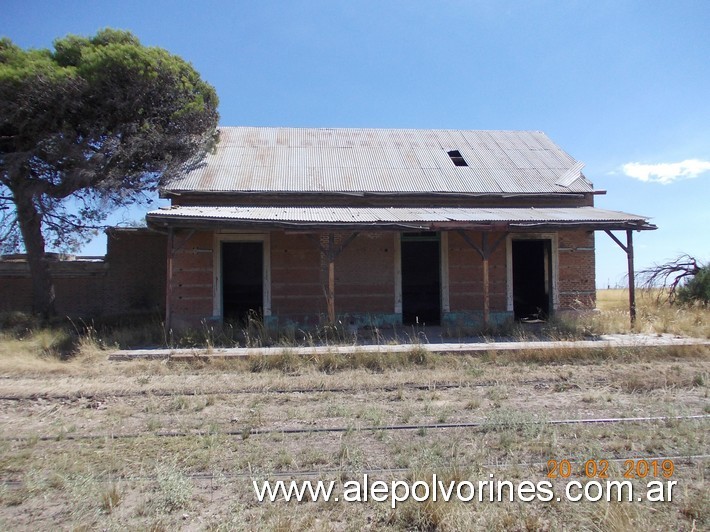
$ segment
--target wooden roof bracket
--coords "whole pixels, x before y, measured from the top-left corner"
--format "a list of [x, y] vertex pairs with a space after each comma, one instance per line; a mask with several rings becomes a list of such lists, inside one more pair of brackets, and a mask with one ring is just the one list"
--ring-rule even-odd
[[489, 270], [489, 265], [488, 261], [490, 257], [497, 248], [507, 237], [507, 233], [504, 233], [490, 245], [488, 237], [488, 232], [481, 232], [481, 246], [479, 247], [467, 233], [463, 229], [458, 229], [457, 232], [464, 240], [472, 248], [481, 256], [483, 263], [483, 324], [485, 329], [489, 328], [490, 314]]
[[334, 299], [335, 283], [335, 261], [337, 258], [354, 239], [358, 236], [359, 232], [355, 231], [348, 238], [343, 241], [336, 248], [335, 241], [335, 236], [333, 232], [328, 233], [328, 242], [327, 247], [323, 245], [318, 237], [312, 234], [308, 235], [310, 239], [316, 242], [322, 254], [326, 257], [328, 265], [328, 281], [327, 288], [324, 289], [327, 304], [328, 318], [330, 325], [335, 325], [335, 303]]

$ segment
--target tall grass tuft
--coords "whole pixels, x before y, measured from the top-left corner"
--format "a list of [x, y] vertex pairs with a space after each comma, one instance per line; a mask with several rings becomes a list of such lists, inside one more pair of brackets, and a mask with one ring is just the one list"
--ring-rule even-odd
[[193, 485], [191, 480], [179, 470], [174, 462], [162, 464], [156, 467], [156, 474], [161, 505], [163, 509], [169, 512], [185, 508], [191, 500], [193, 491]]

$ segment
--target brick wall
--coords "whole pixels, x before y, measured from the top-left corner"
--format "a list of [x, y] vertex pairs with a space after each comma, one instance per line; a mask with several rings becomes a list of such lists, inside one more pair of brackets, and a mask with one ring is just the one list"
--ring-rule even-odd
[[166, 255], [166, 235], [144, 229], [130, 230], [112, 229], [108, 232], [107, 249], [108, 277], [104, 292], [103, 313], [114, 315], [147, 310], [155, 311], [164, 316], [165, 302]]
[[[386, 233], [362, 232], [345, 248], [335, 261], [335, 304], [336, 314], [362, 314], [369, 313], [388, 314], [394, 312], [395, 287], [394, 283], [395, 263], [395, 234], [390, 232]], [[348, 234], [343, 234], [342, 239], [347, 238]]]
[[[149, 311], [164, 314], [168, 239], [165, 235], [142, 229], [114, 229], [107, 232], [107, 255], [103, 260], [85, 261], [60, 261], [52, 264], [58, 313], [74, 317], [112, 316]], [[324, 290], [327, 285], [327, 270], [316, 239], [277, 231], [271, 234], [271, 266], [272, 316], [305, 324], [314, 324], [327, 313]], [[335, 301], [337, 314], [394, 313], [394, 270], [396, 233], [362, 232], [339, 254], [335, 264]], [[176, 230], [173, 239], [170, 310], [173, 327], [196, 326], [213, 313], [213, 233]], [[595, 272], [594, 233], [585, 231], [559, 232], [558, 241], [558, 286], [560, 310], [595, 308]], [[481, 258], [457, 232], [449, 232], [449, 299], [451, 312], [482, 311], [483, 303]], [[31, 285], [27, 262], [0, 262], [0, 311], [31, 311]], [[489, 267], [490, 307], [492, 312], [506, 310], [506, 246], [502, 242], [490, 258]], [[481, 233], [469, 232], [469, 236], [476, 244], [481, 241]], [[336, 234], [336, 244], [347, 238], [351, 233]], [[490, 234], [488, 242], [494, 243], [499, 234]]]
[[[271, 313], [282, 324], [290, 321], [305, 325], [315, 325], [327, 315], [325, 292], [328, 282], [326, 257], [320, 253], [319, 242], [327, 246], [327, 235], [286, 234], [277, 230], [270, 233]], [[335, 261], [335, 306], [337, 315], [392, 315], [394, 311], [395, 287], [395, 246], [397, 234], [388, 232], [362, 232], [348, 244]], [[172, 274], [169, 281], [172, 293], [170, 311], [174, 328], [199, 326], [200, 321], [213, 315], [213, 233], [182, 230], [174, 233]], [[559, 232], [558, 285], [560, 310], [594, 308], [595, 299], [594, 256], [594, 236], [590, 231]], [[450, 313], [480, 313], [483, 309], [483, 273], [481, 256], [456, 232], [450, 232], [448, 237], [449, 285]], [[506, 244], [503, 240], [489, 258], [490, 312], [505, 313], [507, 304], [507, 287]], [[336, 233], [335, 238], [336, 247], [346, 240], [352, 233]], [[468, 232], [469, 239], [481, 243], [481, 232]], [[490, 245], [500, 238], [500, 232], [488, 235]]]
[[[456, 232], [449, 232], [449, 299], [451, 312], [472, 311], [483, 311], [483, 269], [481, 256]], [[506, 282], [507, 277], [506, 266], [506, 247], [504, 240], [498, 246], [489, 259], [489, 287], [490, 311], [506, 311]], [[481, 247], [481, 233], [466, 232], [468, 238]], [[501, 233], [491, 233], [488, 237], [490, 246], [501, 237]]]
[[272, 232], [271, 237], [271, 272], [272, 314], [284, 321], [292, 321], [308, 325], [317, 324], [319, 315], [326, 313], [326, 303], [321, 276], [321, 256], [317, 240], [302, 234], [286, 234], [282, 232]]
[[[327, 304], [325, 295], [328, 284], [327, 258], [320, 252], [319, 242], [326, 247], [328, 240], [327, 235], [317, 234], [312, 237], [275, 232], [271, 233], [272, 315], [277, 316], [281, 322], [292, 321], [307, 325], [315, 325], [327, 315]], [[368, 314], [388, 314], [394, 311], [394, 252], [395, 234], [364, 232], [358, 234], [343, 250], [335, 260], [335, 308], [338, 315]], [[335, 247], [339, 246], [353, 233], [335, 233]]]
[[168, 274], [168, 281], [171, 297], [168, 307], [168, 321], [174, 329], [198, 326], [203, 319], [213, 315], [213, 232], [198, 232], [190, 230], [175, 230], [172, 237], [168, 239], [168, 250], [172, 267]]
[[[270, 234], [271, 312], [282, 324], [290, 321], [305, 325], [316, 325], [328, 314], [325, 293], [327, 285], [327, 262], [319, 247], [319, 235], [292, 234], [276, 231]], [[391, 314], [394, 310], [394, 233], [361, 233], [345, 247], [335, 261], [335, 301], [337, 314]], [[171, 325], [174, 329], [199, 326], [201, 321], [213, 315], [213, 234], [208, 232], [193, 232], [183, 230], [174, 232], [172, 247], [172, 274], [169, 280], [172, 295], [169, 307]], [[351, 233], [335, 234], [336, 246], [340, 245]]]
[[573, 232], [560, 232], [558, 239], [558, 250], [559, 254], [558, 265], [559, 270], [558, 276], [559, 310], [582, 310], [595, 308], [596, 300], [595, 273], [594, 231], [575, 231]]
[[[163, 315], [165, 305], [166, 239], [164, 235], [144, 229], [112, 229], [107, 232], [107, 253], [105, 257], [92, 260], [60, 260], [50, 263], [55, 287], [56, 300], [55, 305], [59, 315], [84, 318], [117, 316], [135, 313], [152, 312]], [[31, 312], [31, 279], [28, 265], [25, 260], [0, 261], [0, 312], [16, 311]]]
[[[594, 233], [590, 231], [564, 231], [558, 233], [558, 278], [559, 310], [594, 309], [596, 301], [595, 272]], [[468, 245], [458, 233], [452, 231], [449, 235], [449, 262], [450, 306], [452, 312], [482, 310], [483, 305], [482, 284], [482, 261], [479, 254]], [[506, 311], [507, 288], [506, 253], [505, 242], [502, 242], [490, 258], [489, 267], [490, 311]], [[468, 233], [469, 237], [480, 246], [481, 238], [480, 233]], [[489, 243], [495, 242], [500, 235], [492, 233], [489, 237]]]

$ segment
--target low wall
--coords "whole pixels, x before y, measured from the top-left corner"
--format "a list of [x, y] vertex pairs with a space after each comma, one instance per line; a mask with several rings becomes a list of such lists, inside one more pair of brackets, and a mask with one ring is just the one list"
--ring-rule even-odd
[[[136, 313], [154, 312], [162, 317], [165, 309], [166, 252], [167, 248], [166, 236], [146, 229], [131, 229], [113, 228], [107, 231], [107, 253], [105, 257], [58, 257], [50, 262], [56, 297], [55, 306], [59, 315], [84, 318], [117, 316]], [[31, 281], [29, 265], [22, 255], [15, 255], [0, 261], [0, 312], [32, 312]]]

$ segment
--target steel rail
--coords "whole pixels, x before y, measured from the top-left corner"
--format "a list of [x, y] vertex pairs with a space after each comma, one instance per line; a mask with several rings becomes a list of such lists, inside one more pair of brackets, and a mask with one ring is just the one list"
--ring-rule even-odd
[[[542, 379], [507, 383], [499, 381], [491, 381], [456, 383], [446, 382], [434, 382], [426, 384], [418, 384], [413, 382], [364, 388], [360, 387], [333, 387], [283, 388], [255, 388], [212, 390], [186, 390], [182, 391], [168, 390], [147, 390], [108, 392], [93, 392], [85, 393], [80, 391], [70, 394], [37, 393], [25, 396], [19, 395], [0, 395], [0, 401], [17, 401], [55, 400], [100, 399], [153, 396], [158, 397], [165, 397], [181, 395], [189, 396], [255, 394], [322, 393], [372, 392], [381, 391], [390, 392], [405, 389], [430, 391], [461, 388], [490, 387], [499, 385], [532, 386], [551, 386], [557, 384], [564, 384], [565, 381], [558, 379]], [[607, 378], [597, 378], [585, 382], [585, 384], [596, 385], [610, 384]]]
[[611, 424], [638, 423], [664, 421], [682, 421], [705, 420], [710, 419], [710, 414], [705, 415], [669, 416], [634, 417], [628, 418], [600, 418], [549, 420], [541, 420], [525, 422], [495, 422], [487, 421], [406, 425], [389, 425], [358, 427], [302, 427], [268, 428], [264, 429], [244, 427], [240, 430], [219, 431], [169, 432], [162, 431], [138, 433], [112, 434], [66, 434], [35, 436], [10, 436], [0, 437], [0, 441], [54, 441], [67, 440], [71, 441], [104, 439], [108, 440], [133, 439], [152, 436], [161, 438], [217, 435], [236, 436], [246, 437], [254, 435], [277, 434], [303, 434], [388, 431], [453, 429], [472, 428], [480, 429], [515, 428], [528, 425], [548, 425]]

